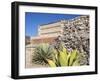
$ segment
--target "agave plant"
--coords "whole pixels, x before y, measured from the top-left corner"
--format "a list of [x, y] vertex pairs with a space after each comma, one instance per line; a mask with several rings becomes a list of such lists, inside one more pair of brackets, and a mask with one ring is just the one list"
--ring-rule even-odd
[[52, 60], [48, 60], [49, 65], [52, 67], [58, 67], [61, 66], [59, 67], [66, 66], [79, 66], [80, 64], [78, 58], [78, 51], [76, 50], [71, 51], [73, 52], [68, 52], [66, 48], [63, 47], [63, 50], [61, 52], [59, 49], [58, 53], [55, 49], [55, 58]]
[[53, 58], [54, 53], [53, 49], [50, 45], [46, 43], [41, 43], [43, 44], [40, 44], [35, 48], [33, 57], [32, 62], [36, 63], [37, 64], [42, 64], [43, 65], [48, 63], [47, 59], [48, 61], [48, 59], [52, 60]]
[[55, 49], [48, 44], [40, 44], [40, 45], [36, 47], [35, 52], [34, 50], [33, 62], [39, 64], [47, 64], [51, 67], [55, 67], [70, 66], [79, 66], [80, 64], [78, 58], [78, 53], [80, 53], [76, 50], [71, 51], [73, 52], [68, 52], [66, 48], [63, 46], [62, 45], [62, 49]]

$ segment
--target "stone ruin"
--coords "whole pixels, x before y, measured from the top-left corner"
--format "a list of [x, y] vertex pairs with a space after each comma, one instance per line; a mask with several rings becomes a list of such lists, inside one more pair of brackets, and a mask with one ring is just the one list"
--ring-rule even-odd
[[90, 44], [89, 39], [90, 41], [89, 36], [89, 30], [90, 26], [89, 21], [89, 16], [81, 16], [74, 18], [74, 19], [62, 21], [64, 29], [63, 31], [63, 35], [62, 36], [58, 36], [58, 38], [56, 40], [56, 47], [59, 46], [60, 43], [63, 42], [65, 46], [68, 50], [69, 51], [71, 51], [75, 49], [78, 49], [79, 53], [80, 51], [81, 56], [80, 61], [81, 65], [89, 65], [89, 56], [90, 58], [89, 49]]

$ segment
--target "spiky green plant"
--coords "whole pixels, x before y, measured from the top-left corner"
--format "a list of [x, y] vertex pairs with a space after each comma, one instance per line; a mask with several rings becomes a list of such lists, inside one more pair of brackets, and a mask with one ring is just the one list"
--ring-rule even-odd
[[37, 64], [42, 64], [43, 65], [48, 63], [47, 59], [48, 59], [52, 60], [53, 58], [54, 53], [53, 49], [50, 45], [46, 43], [41, 43], [43, 44], [40, 44], [36, 47], [34, 51], [33, 56], [32, 62], [36, 63]]
[[[80, 66], [80, 64], [78, 58], [78, 51], [76, 50], [71, 51], [73, 52], [69, 52], [66, 50], [67, 49], [63, 47], [63, 50], [61, 51], [59, 50], [58, 54], [56, 50], [55, 58], [56, 57], [58, 57], [52, 60], [48, 60], [50, 61], [49, 65], [52, 67], [56, 67], [54, 66], [58, 67], [61, 66], [59, 67], [66, 66]], [[56, 54], [57, 54], [57, 55], [56, 56]]]
[[78, 55], [79, 53], [76, 49], [71, 52], [68, 52], [66, 48], [63, 46], [62, 45], [62, 49], [55, 49], [48, 44], [39, 44], [41, 45], [37, 46], [34, 52], [33, 61], [34, 62], [38, 64], [47, 64], [51, 67], [55, 67], [70, 66], [79, 66], [80, 64], [78, 59]]

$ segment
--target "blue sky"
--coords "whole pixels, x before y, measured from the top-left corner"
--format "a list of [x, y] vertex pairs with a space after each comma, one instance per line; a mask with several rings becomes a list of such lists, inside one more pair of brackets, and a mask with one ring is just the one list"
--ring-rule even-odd
[[76, 15], [70, 14], [58, 14], [44, 13], [36, 13], [30, 12], [26, 12], [25, 15], [25, 35], [28, 36], [37, 36], [38, 30], [38, 25], [45, 24], [52, 22], [53, 22], [65, 19], [67, 20], [72, 19], [81, 15], [76, 14], [78, 15], [74, 14]]

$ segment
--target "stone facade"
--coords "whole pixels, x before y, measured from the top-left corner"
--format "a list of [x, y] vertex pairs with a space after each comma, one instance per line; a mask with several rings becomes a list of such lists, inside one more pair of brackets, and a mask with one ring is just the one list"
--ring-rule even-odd
[[42, 43], [47, 43], [51, 44], [56, 41], [54, 40], [58, 37], [56, 36], [50, 36], [44, 37], [46, 36], [42, 37], [44, 36], [40, 37], [38, 37], [32, 38], [31, 43], [32, 44], [34, 45]]
[[40, 25], [38, 29], [38, 36], [43, 36], [41, 37], [45, 36], [49, 36], [47, 37], [52, 36], [56, 36], [64, 34], [63, 33], [63, 29], [62, 22], [60, 21], [51, 23], [48, 24]]
[[81, 62], [82, 65], [89, 65], [89, 55], [90, 57], [89, 52], [89, 43], [90, 45], [89, 40], [90, 40], [89, 37], [89, 27], [90, 29], [89, 20], [89, 16], [81, 16], [74, 19], [68, 20], [65, 21], [63, 25], [64, 26], [63, 29], [64, 27], [63, 31], [63, 35], [59, 37], [61, 38], [58, 39], [59, 42], [63, 42], [64, 43], [66, 48], [70, 51], [74, 49], [78, 49], [81, 54], [84, 54], [82, 59]]
[[63, 27], [65, 26], [63, 26], [61, 21], [56, 22], [51, 23], [47, 24], [41, 25], [38, 27], [38, 35], [35, 37], [31, 37], [31, 43], [33, 44], [46, 43], [50, 43], [50, 44], [54, 42], [57, 37], [63, 35]]

